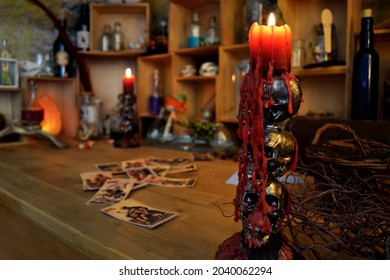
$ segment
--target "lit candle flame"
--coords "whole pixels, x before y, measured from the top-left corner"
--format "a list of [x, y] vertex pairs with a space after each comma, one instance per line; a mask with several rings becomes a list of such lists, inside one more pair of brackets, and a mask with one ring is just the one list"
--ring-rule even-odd
[[127, 68], [125, 74], [126, 77], [129, 78], [130, 78], [132, 73], [130, 68]]
[[270, 13], [268, 20], [268, 24], [266, 24], [270, 27], [271, 26], [275, 26], [275, 21], [276, 23], [275, 17], [273, 13]]

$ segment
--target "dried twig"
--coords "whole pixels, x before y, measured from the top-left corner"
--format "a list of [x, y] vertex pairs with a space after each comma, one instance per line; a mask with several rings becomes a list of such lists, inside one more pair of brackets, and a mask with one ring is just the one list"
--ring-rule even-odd
[[383, 185], [377, 182], [390, 182], [390, 175], [375, 174], [369, 177], [363, 178], [356, 176], [350, 185], [351, 180], [343, 180], [343, 185], [334, 179], [337, 171], [318, 162], [313, 166], [306, 166], [302, 162], [296, 170], [302, 174], [309, 174], [315, 177], [316, 181], [308, 179], [313, 177], [306, 176], [304, 184], [291, 184], [291, 201], [292, 207], [286, 224], [293, 241], [297, 244], [301, 253], [308, 258], [325, 259], [364, 258], [369, 259], [389, 259], [390, 211], [389, 201], [390, 197], [389, 185]]

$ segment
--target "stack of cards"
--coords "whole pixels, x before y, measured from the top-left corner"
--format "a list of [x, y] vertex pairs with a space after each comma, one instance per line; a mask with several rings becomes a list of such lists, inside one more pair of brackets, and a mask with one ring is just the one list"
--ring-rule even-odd
[[128, 199], [130, 192], [148, 185], [163, 187], [176, 187], [187, 188], [194, 187], [197, 181], [197, 178], [170, 178], [169, 174], [176, 174], [198, 170], [192, 159], [182, 158], [181, 157], [168, 159], [152, 157], [144, 159], [128, 160], [120, 162], [113, 162], [98, 164], [95, 167], [100, 171], [92, 172], [85, 172], [80, 174], [84, 191], [97, 191], [87, 203], [89, 205], [106, 205], [107, 207], [101, 210], [105, 213], [126, 222], [149, 228], [154, 228], [178, 216], [178, 213], [164, 211], [150, 207], [132, 199]]

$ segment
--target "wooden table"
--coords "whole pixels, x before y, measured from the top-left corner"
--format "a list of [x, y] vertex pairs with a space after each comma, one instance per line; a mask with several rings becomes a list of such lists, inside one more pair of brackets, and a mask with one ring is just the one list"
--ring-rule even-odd
[[[99, 141], [89, 150], [79, 150], [77, 142], [71, 141], [69, 149], [59, 150], [47, 141], [42, 140], [31, 144], [16, 146], [0, 147], [0, 259], [186, 259], [212, 259], [219, 244], [234, 233], [241, 229], [240, 223], [235, 223], [232, 217], [224, 217], [223, 212], [227, 215], [232, 215], [234, 209], [232, 202], [235, 195], [235, 187], [224, 183], [238, 168], [238, 162], [217, 160], [206, 162], [196, 162], [199, 170], [189, 173], [183, 173], [181, 177], [195, 177], [199, 180], [194, 188], [167, 188], [150, 186], [132, 192], [129, 196], [152, 207], [181, 213], [179, 217], [152, 230], [125, 223], [102, 213], [101, 206], [85, 205], [94, 192], [83, 191], [80, 173], [95, 170], [95, 164], [142, 158], [153, 156], [168, 158], [179, 156], [190, 157], [190, 153], [147, 146], [129, 149], [114, 148], [109, 144]], [[215, 205], [222, 207], [223, 211]]]

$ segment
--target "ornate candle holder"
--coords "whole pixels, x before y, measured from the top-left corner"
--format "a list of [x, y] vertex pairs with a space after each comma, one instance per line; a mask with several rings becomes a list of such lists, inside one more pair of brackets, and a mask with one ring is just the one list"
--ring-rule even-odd
[[288, 57], [283, 59], [280, 68], [272, 59], [267, 65], [263, 56], [257, 53], [253, 56], [251, 48], [251, 59], [249, 72], [245, 74], [240, 92], [240, 102], [238, 116], [239, 125], [238, 136], [243, 142], [239, 155], [238, 185], [234, 201], [235, 209], [235, 221], [241, 219], [243, 228], [241, 232], [236, 233], [219, 245], [216, 255], [216, 259], [296, 259], [301, 257], [283, 234], [281, 223], [289, 210], [289, 194], [284, 184], [278, 180], [287, 170], [294, 170], [297, 162], [298, 148], [296, 141], [293, 135], [277, 127], [278, 123], [294, 116], [298, 111], [301, 103], [302, 91], [296, 78], [289, 72], [291, 68]]
[[116, 110], [111, 118], [111, 137], [114, 141], [114, 147], [125, 148], [138, 147], [140, 146], [139, 142], [135, 139], [136, 127], [136, 116], [134, 106], [136, 102], [136, 97], [132, 91], [130, 92], [125, 92], [118, 95], [118, 104]]

